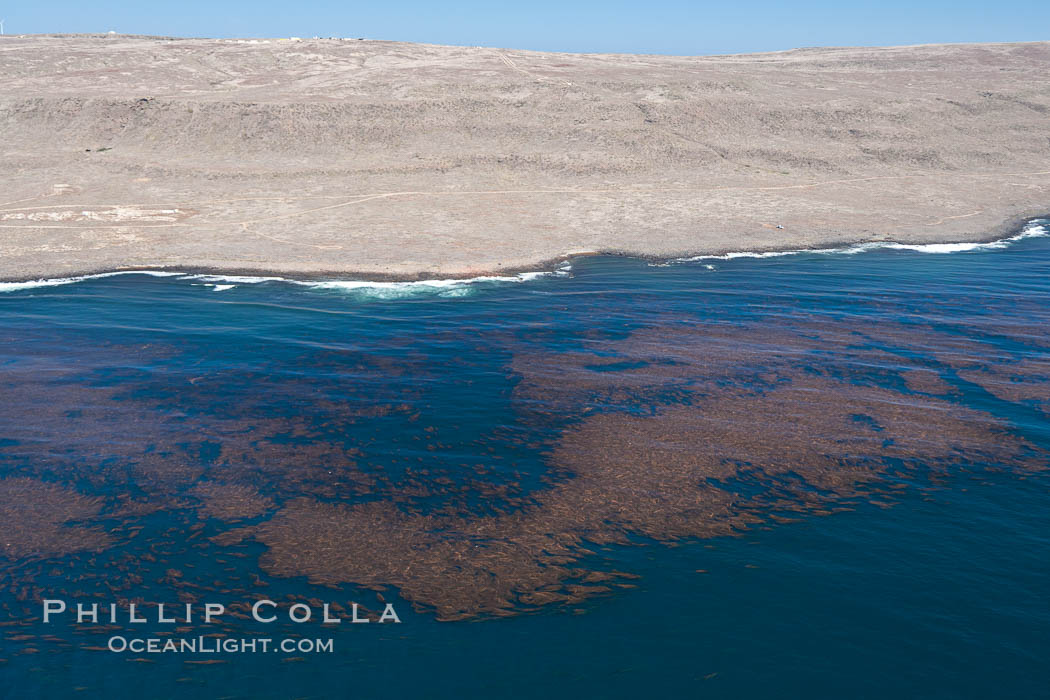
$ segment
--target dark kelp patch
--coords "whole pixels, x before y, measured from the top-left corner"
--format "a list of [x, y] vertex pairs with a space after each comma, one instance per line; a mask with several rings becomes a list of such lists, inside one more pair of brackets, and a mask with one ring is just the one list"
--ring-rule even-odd
[[[790, 514], [827, 514], [865, 500], [885, 505], [902, 483], [918, 483], [968, 469], [1038, 469], [1047, 453], [1018, 436], [1000, 417], [962, 404], [960, 388], [974, 382], [1001, 400], [1041, 407], [1050, 380], [1041, 363], [1004, 351], [990, 340], [963, 338], [923, 324], [879, 324], [859, 330], [851, 323], [801, 314], [748, 325], [657, 320], [634, 333], [609, 337], [584, 328], [578, 346], [565, 352], [540, 351], [521, 339], [504, 339], [514, 428], [460, 439], [457, 425], [439, 424], [422, 388], [435, 378], [423, 355], [395, 363], [363, 353], [303, 353], [295, 375], [243, 371], [232, 376], [199, 373], [194, 359], [168, 347], [108, 347], [84, 354], [99, 364], [72, 369], [57, 361], [5, 373], [0, 456], [10, 477], [0, 484], [0, 517], [13, 523], [9, 557], [24, 560], [112, 549], [110, 559], [79, 556], [65, 562], [80, 585], [131, 596], [149, 576], [187, 601], [215, 593], [249, 595], [277, 577], [305, 577], [314, 584], [397, 590], [402, 597], [444, 619], [515, 614], [607, 594], [627, 584], [628, 573], [606, 570], [598, 553], [602, 546], [730, 535], [758, 523], [781, 522]], [[45, 569], [24, 568], [7, 585], [19, 594], [39, 589]], [[130, 367], [160, 361], [177, 365], [167, 377], [124, 369], [119, 382], [107, 363]], [[221, 582], [192, 563], [204, 559], [223, 564]], [[1020, 344], [1031, 329], [1002, 328], [996, 336]], [[528, 469], [518, 467], [507, 455], [543, 457]], [[22, 500], [46, 505], [27, 516], [16, 508]]]

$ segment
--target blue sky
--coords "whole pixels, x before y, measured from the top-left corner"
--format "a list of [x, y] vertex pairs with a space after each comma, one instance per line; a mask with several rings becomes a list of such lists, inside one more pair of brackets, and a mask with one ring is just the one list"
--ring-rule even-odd
[[1050, 40], [1050, 0], [925, 0], [857, 1], [803, 0], [789, 4], [767, 0], [709, 2], [673, 0], [536, 1], [501, 4], [498, 0], [435, 3], [415, 0], [355, 2], [295, 2], [268, 0], [185, 0], [181, 2], [144, 2], [140, 0], [105, 0], [69, 2], [0, 2], [0, 19], [6, 20], [6, 33], [108, 32], [221, 37], [286, 36], [347, 36], [420, 42], [561, 51], [703, 54], [778, 50], [806, 46], [885, 45], [943, 42]]

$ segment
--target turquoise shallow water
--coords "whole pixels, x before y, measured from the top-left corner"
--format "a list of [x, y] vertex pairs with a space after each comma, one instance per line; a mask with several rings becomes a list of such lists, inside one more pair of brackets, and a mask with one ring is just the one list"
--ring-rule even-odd
[[[557, 276], [451, 285], [303, 285], [277, 281], [122, 275], [0, 292], [0, 521], [6, 540], [0, 558], [0, 688], [6, 697], [638, 697], [1045, 697], [1050, 649], [1050, 395], [1050, 237], [1031, 236], [1004, 246], [952, 251], [893, 249], [691, 261], [662, 266], [625, 258], [583, 258]], [[38, 600], [237, 603], [264, 597], [279, 601], [355, 601], [374, 611], [392, 602], [401, 625], [261, 624], [233, 616], [216, 626], [42, 624]], [[210, 635], [333, 638], [332, 654], [137, 654], [102, 651], [110, 636]]]

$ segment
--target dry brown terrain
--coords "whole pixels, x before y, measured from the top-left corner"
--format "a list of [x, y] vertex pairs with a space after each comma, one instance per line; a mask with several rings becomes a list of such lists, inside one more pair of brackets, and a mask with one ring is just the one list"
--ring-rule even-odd
[[712, 57], [559, 54], [350, 40], [250, 41], [83, 36], [0, 37], [0, 159], [0, 279], [22, 279], [141, 266], [280, 271], [294, 275], [457, 276], [532, 266], [573, 253], [604, 250], [667, 257], [693, 253], [817, 246], [887, 238], [906, 242], [959, 241], [993, 237], [1023, 219], [1050, 211], [1050, 43], [827, 49]]

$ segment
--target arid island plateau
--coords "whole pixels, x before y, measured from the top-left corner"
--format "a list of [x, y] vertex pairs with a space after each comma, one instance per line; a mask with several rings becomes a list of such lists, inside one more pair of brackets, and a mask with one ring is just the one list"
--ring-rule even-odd
[[870, 241], [928, 242], [990, 239], [1050, 210], [1050, 43], [804, 49], [766, 54], [697, 57], [549, 53], [347, 39], [225, 40], [122, 36], [0, 36], [0, 159], [0, 279], [18, 280], [133, 268], [172, 268], [391, 278], [454, 277], [542, 267], [567, 256], [607, 251], [660, 258], [741, 250], [774, 250]]

